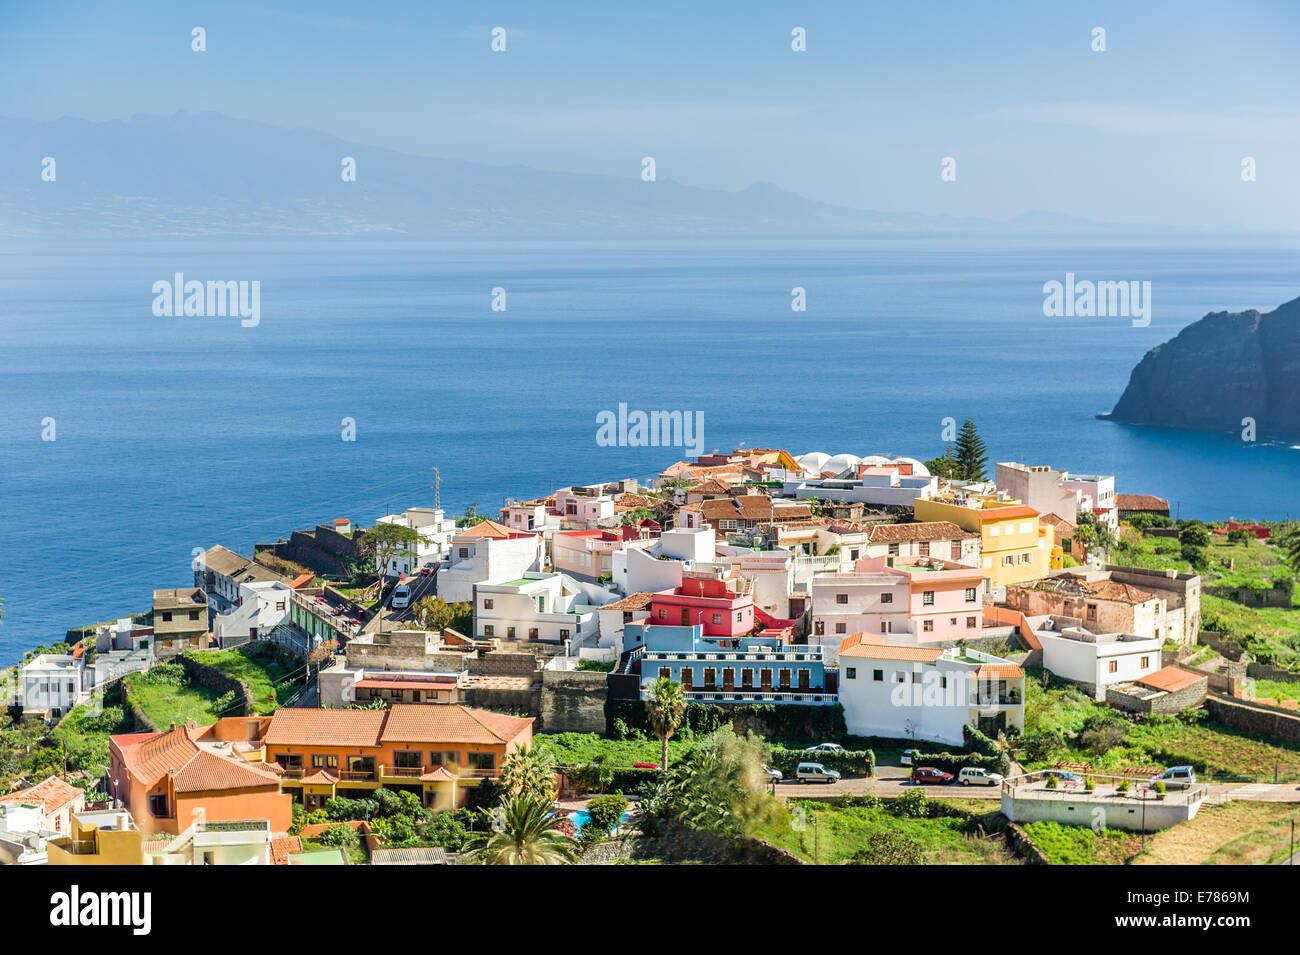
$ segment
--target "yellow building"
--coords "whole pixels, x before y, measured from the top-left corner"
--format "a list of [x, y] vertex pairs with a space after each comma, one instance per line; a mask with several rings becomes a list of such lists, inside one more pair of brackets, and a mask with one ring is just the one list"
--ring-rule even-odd
[[1051, 526], [1040, 522], [1039, 512], [1017, 500], [1000, 500], [990, 495], [964, 495], [948, 494], [932, 499], [917, 499], [913, 507], [916, 521], [950, 521], [966, 530], [981, 533], [981, 565], [991, 588], [1043, 578], [1053, 566], [1054, 532]]
[[71, 819], [71, 835], [47, 841], [47, 865], [144, 865], [143, 838], [141, 832], [132, 824], [130, 814], [124, 810], [104, 810], [75, 813]]

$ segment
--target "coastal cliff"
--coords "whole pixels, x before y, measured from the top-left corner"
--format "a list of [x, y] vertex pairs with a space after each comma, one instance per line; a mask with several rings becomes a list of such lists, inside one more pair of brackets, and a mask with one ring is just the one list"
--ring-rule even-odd
[[1256, 309], [1238, 313], [1216, 312], [1184, 328], [1175, 338], [1150, 350], [1132, 372], [1128, 386], [1110, 414], [1100, 417], [1122, 423], [1200, 431], [1242, 431], [1244, 417], [1253, 419], [1259, 435], [1300, 436], [1300, 297], [1264, 315]]

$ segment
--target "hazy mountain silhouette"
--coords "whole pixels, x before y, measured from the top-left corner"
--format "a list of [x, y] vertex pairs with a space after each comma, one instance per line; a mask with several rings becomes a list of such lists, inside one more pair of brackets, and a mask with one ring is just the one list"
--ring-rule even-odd
[[[52, 122], [0, 119], [0, 234], [21, 236], [284, 235], [413, 235], [423, 237], [545, 238], [694, 236], [836, 236], [904, 231], [1047, 231], [1100, 228], [1098, 223], [1035, 212], [1000, 225], [986, 219], [880, 213], [840, 207], [806, 199], [765, 182], [737, 192], [691, 187], [671, 180], [643, 183], [634, 170], [626, 177], [549, 172], [518, 165], [502, 166], [416, 156], [349, 142], [313, 130], [284, 128], [210, 113], [181, 113], [165, 117], [138, 115], [126, 121], [93, 122], [67, 117]], [[357, 159], [357, 182], [343, 182], [339, 173], [345, 155]], [[41, 162], [47, 156], [56, 160], [56, 181], [41, 181]]]

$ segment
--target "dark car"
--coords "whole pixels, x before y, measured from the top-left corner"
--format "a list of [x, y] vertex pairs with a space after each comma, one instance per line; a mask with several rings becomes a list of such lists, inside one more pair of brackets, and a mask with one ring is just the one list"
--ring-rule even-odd
[[954, 779], [953, 775], [931, 767], [920, 767], [913, 769], [911, 776], [913, 783], [920, 784], [940, 785], [951, 783]]

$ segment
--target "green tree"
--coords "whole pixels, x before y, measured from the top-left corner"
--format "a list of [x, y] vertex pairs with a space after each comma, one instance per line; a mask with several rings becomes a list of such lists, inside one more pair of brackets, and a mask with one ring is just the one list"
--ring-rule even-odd
[[558, 827], [560, 819], [549, 814], [551, 801], [535, 799], [525, 795], [514, 795], [507, 798], [495, 813], [487, 813], [493, 827], [488, 831], [472, 834], [465, 844], [465, 857], [471, 862], [488, 865], [545, 865], [566, 864], [576, 861], [578, 845], [575, 840], [563, 834]]
[[1279, 543], [1286, 556], [1287, 561], [1295, 568], [1300, 570], [1300, 527], [1289, 530], [1282, 536]]
[[686, 702], [681, 684], [666, 677], [660, 677], [650, 688], [646, 704], [648, 717], [652, 727], [661, 740], [661, 766], [665, 771], [668, 767], [668, 741], [682, 724], [686, 710]]
[[1183, 528], [1179, 535], [1179, 541], [1184, 547], [1203, 548], [1210, 545], [1212, 538], [1208, 528], [1199, 522], [1193, 522]]
[[1078, 521], [1074, 535], [1074, 539], [1080, 543], [1090, 552], [1098, 552], [1104, 555], [1116, 547], [1118, 542], [1116, 537], [1109, 525], [1097, 521], [1094, 514], [1088, 510], [1078, 514]]
[[537, 747], [524, 746], [516, 749], [507, 755], [500, 774], [500, 783], [508, 793], [514, 796], [523, 796], [549, 804], [553, 802], [556, 794], [554, 765], [551, 757]]
[[968, 418], [963, 425], [957, 439], [955, 458], [956, 462], [955, 471], [958, 479], [975, 482], [986, 480], [987, 450], [984, 441], [979, 435], [973, 420]]
[[954, 457], [953, 447], [948, 445], [942, 457], [923, 462], [926, 468], [932, 476], [940, 477], [948, 479], [958, 478], [956, 471], [957, 463]]
[[361, 546], [364, 553], [374, 559], [377, 581], [382, 581], [391, 562], [400, 555], [406, 553], [415, 554], [419, 544], [429, 544], [430, 539], [412, 528], [396, 523], [382, 522], [366, 530]]
[[323, 845], [342, 848], [351, 848], [358, 845], [359, 837], [355, 828], [343, 823], [337, 823], [327, 827], [320, 835], [319, 840]]

